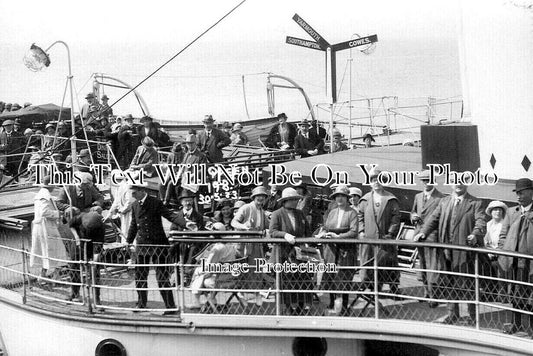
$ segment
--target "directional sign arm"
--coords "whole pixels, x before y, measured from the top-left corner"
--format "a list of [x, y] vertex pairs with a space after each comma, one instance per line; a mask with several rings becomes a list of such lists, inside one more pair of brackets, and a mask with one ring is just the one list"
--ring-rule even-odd
[[286, 43], [303, 47], [305, 47], [317, 50], [324, 51], [317, 42], [302, 39], [288, 36], [286, 38]]
[[332, 46], [332, 50], [335, 51], [347, 49], [356, 47], [370, 44], [378, 41], [378, 39], [377, 35], [370, 35], [372, 36], [363, 37], [344, 42], [339, 43], [335, 44]]
[[322, 50], [326, 50], [331, 45], [319, 34], [304, 20], [297, 14], [293, 15], [293, 20], [309, 34], [320, 46]]

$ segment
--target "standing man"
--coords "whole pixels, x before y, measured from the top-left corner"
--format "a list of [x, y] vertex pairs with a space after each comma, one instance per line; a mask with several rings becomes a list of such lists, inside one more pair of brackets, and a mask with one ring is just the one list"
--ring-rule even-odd
[[[170, 260], [168, 254], [168, 239], [163, 228], [161, 217], [163, 217], [171, 222], [177, 222], [176, 216], [170, 210], [164, 206], [160, 200], [148, 195], [142, 186], [132, 185], [130, 189], [132, 195], [136, 200], [132, 205], [132, 221], [128, 232], [127, 243], [132, 244], [136, 239], [136, 250], [137, 264], [167, 264]], [[146, 308], [147, 302], [147, 294], [149, 267], [141, 266], [135, 267], [135, 280], [138, 296], [137, 309], [142, 309]], [[159, 288], [169, 288], [171, 269], [168, 267], [160, 267], [159, 265], [156, 269], [156, 276]], [[174, 298], [171, 290], [160, 290], [162, 298], [167, 309], [173, 309], [164, 312], [164, 315], [168, 315], [177, 314]], [[154, 245], [166, 245], [164, 246], [152, 246]]]
[[[510, 227], [502, 250], [504, 250], [516, 252], [533, 256], [533, 212], [532, 208], [533, 198], [533, 181], [527, 178], [521, 178], [516, 181], [514, 192], [516, 193], [519, 205], [508, 210], [509, 212]], [[533, 272], [532, 259], [525, 259], [515, 258], [508, 256], [500, 256], [498, 261], [503, 271], [509, 275], [513, 279], [519, 282], [533, 283]], [[533, 312], [533, 306], [532, 287], [527, 285], [513, 284], [511, 294], [511, 300], [513, 308], [530, 312]], [[514, 334], [522, 329], [522, 313], [513, 310], [513, 317], [511, 327], [504, 330], [507, 333]], [[529, 315], [530, 337], [533, 332], [533, 315]]]
[[11, 175], [15, 175], [18, 171], [18, 166], [21, 158], [17, 156], [1, 157], [3, 155], [12, 155], [20, 152], [24, 145], [25, 138], [23, 134], [19, 132], [14, 131], [14, 126], [15, 122], [9, 119], [2, 122], [3, 132], [0, 132], [0, 164], [4, 164], [6, 169]]
[[89, 92], [85, 98], [88, 101], [83, 106], [80, 113], [83, 120], [86, 120], [84, 124], [91, 124], [99, 116], [100, 112], [101, 106], [96, 99], [95, 95]]
[[[431, 184], [429, 184], [430, 178], [430, 174], [429, 170], [425, 170], [418, 176], [424, 186], [424, 191], [416, 194], [410, 218], [412, 223], [415, 227], [415, 235], [421, 230], [424, 223], [439, 205], [440, 199], [445, 196]], [[431, 248], [424, 248], [418, 247], [420, 262], [420, 268], [423, 270], [437, 270], [437, 249]], [[421, 276], [425, 291], [425, 298], [434, 298], [433, 287], [437, 281], [438, 274], [434, 273], [422, 271]], [[427, 242], [437, 242], [439, 237], [435, 229], [426, 239]], [[435, 308], [439, 303], [432, 301], [428, 303], [430, 308]]]
[[[427, 218], [419, 232], [414, 238], [415, 241], [424, 240], [437, 230], [437, 242], [450, 245], [469, 246], [474, 247], [483, 245], [486, 224], [484, 211], [481, 206], [481, 200], [467, 193], [467, 185], [455, 184], [451, 195], [441, 199], [438, 206], [432, 214]], [[470, 252], [450, 249], [437, 249], [437, 270], [442, 271], [459, 273], [474, 274], [475, 254]], [[463, 299], [472, 301], [474, 297], [475, 282], [473, 278], [440, 273], [438, 285], [448, 292], [444, 295], [450, 299]], [[442, 323], [449, 324], [455, 324], [460, 319], [459, 304], [455, 303], [448, 303], [448, 314]], [[475, 323], [475, 307], [474, 303], [468, 303], [468, 312], [471, 319], [469, 323]]]
[[324, 141], [317, 135], [315, 131], [309, 131], [310, 125], [308, 121], [305, 119], [299, 124], [300, 132], [296, 137], [294, 141], [294, 149], [303, 157], [307, 157], [317, 155], [323, 153]]
[[200, 150], [207, 156], [208, 160], [212, 163], [223, 162], [223, 157], [222, 148], [228, 146], [231, 142], [230, 138], [225, 134], [221, 131], [213, 127], [214, 125], [214, 120], [212, 115], [206, 115], [203, 121], [205, 129], [199, 132], [198, 137], [198, 141]]
[[108, 101], [109, 100], [108, 96], [104, 94], [101, 98], [102, 102], [101, 107], [101, 112], [100, 116], [103, 117], [108, 118], [113, 115], [113, 111], [111, 107], [109, 106]]

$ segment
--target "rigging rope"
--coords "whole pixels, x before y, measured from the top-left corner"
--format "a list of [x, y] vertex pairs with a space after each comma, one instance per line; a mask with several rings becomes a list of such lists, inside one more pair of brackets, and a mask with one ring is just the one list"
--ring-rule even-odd
[[222, 17], [204, 31], [182, 49], [145, 78], [126, 93], [118, 99], [105, 110], [106, 111], [113, 107], [115, 105], [145, 82], [153, 76], [182, 53], [207, 33], [213, 28], [221, 22], [227, 17], [244, 3], [248, 0], [243, 0], [234, 7]]

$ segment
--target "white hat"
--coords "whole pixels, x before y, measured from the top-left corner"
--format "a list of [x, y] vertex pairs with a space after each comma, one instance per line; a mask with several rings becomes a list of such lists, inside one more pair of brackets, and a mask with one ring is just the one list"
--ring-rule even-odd
[[498, 208], [504, 209], [503, 210], [505, 215], [507, 212], [507, 210], [508, 208], [506, 204], [500, 201], [491, 201], [487, 207], [486, 210], [486, 214], [490, 216], [493, 209]]
[[296, 190], [293, 188], [290, 187], [283, 189], [281, 198], [277, 200], [280, 204], [281, 203], [287, 200], [298, 200], [302, 198], [302, 196], [298, 194]]
[[361, 197], [362, 196], [362, 192], [361, 189], [360, 189], [356, 187], [350, 187], [349, 190], [350, 197], [352, 195], [357, 195]]

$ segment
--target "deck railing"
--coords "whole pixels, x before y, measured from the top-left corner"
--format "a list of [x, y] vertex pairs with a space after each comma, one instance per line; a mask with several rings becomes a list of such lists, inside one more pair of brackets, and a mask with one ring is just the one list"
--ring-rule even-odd
[[[511, 258], [515, 266], [531, 265], [533, 257], [513, 252], [409, 241], [367, 240], [328, 240], [309, 238], [297, 240], [300, 251], [296, 252], [283, 239], [255, 238], [258, 233], [248, 232], [246, 236], [226, 236], [222, 233], [198, 232], [194, 234], [180, 232], [171, 237], [171, 245], [129, 246], [118, 243], [94, 245], [92, 258], [86, 255], [86, 245], [76, 246], [70, 241], [65, 241], [67, 247], [77, 252], [74, 259], [50, 259], [57, 266], [56, 273], [42, 278], [38, 268], [30, 266], [31, 250], [28, 241], [15, 247], [12, 235], [22, 233], [3, 229], [0, 238], [0, 287], [21, 294], [23, 303], [93, 314], [110, 313], [116, 318], [136, 316], [154, 318], [154, 312], [165, 313], [161, 318], [190, 316], [194, 314], [215, 314], [221, 317], [232, 315], [306, 317], [335, 316], [351, 318], [396, 319], [424, 322], [450, 322], [456, 325], [490, 331], [505, 331], [531, 337], [533, 333], [533, 285], [532, 280], [500, 269], [497, 259]], [[445, 270], [439, 266], [422, 266], [416, 261], [411, 265], [400, 267], [395, 261], [396, 252], [416, 249], [422, 254], [438, 256], [446, 264], [445, 256], [465, 257], [465, 264]], [[345, 263], [362, 250], [370, 250], [366, 262]], [[446, 318], [452, 302], [459, 304], [457, 318]], [[145, 308], [138, 309], [139, 292], [146, 292], [148, 301]], [[147, 289], [137, 282], [144, 278], [143, 271], [147, 273]], [[173, 297], [175, 305], [162, 298], [165, 292]], [[436, 283], [425, 288], [424, 278], [430, 278]], [[71, 291], [79, 286], [79, 296]], [[263, 258], [256, 262], [250, 255]], [[18, 243], [27, 239], [19, 235]], [[41, 259], [42, 255], [34, 255], [32, 259]], [[204, 261], [195, 258], [204, 255]]]

